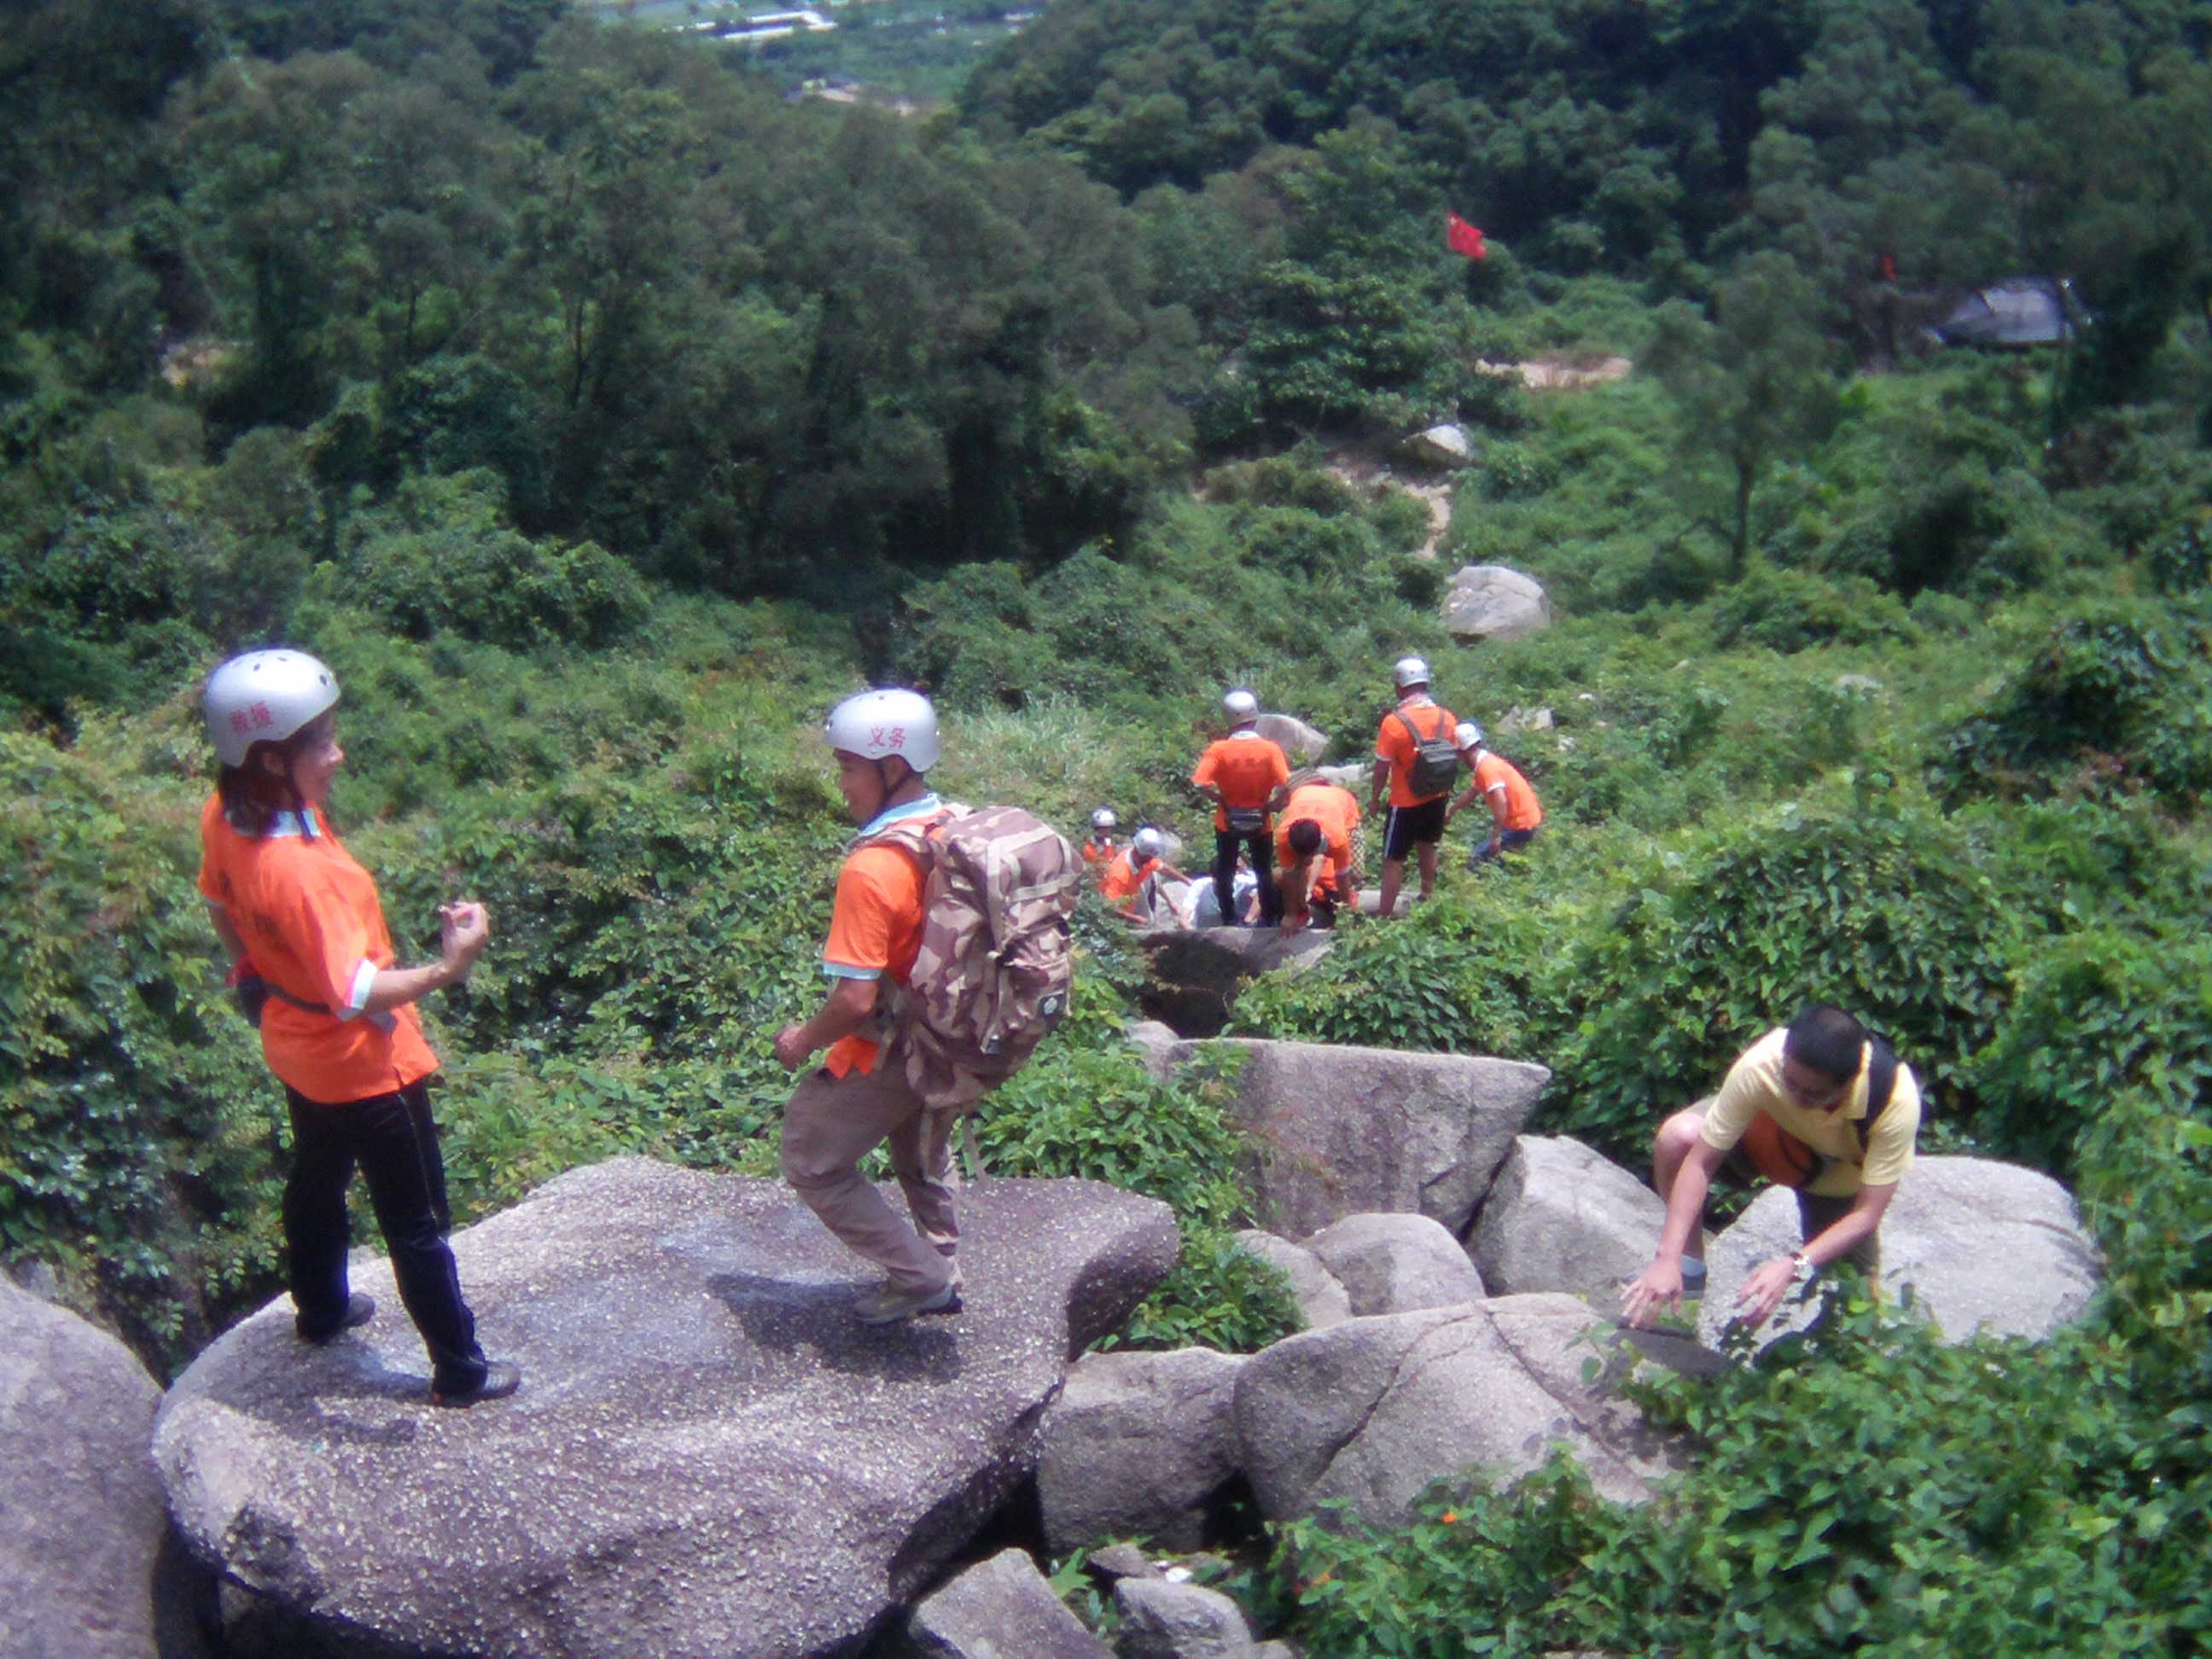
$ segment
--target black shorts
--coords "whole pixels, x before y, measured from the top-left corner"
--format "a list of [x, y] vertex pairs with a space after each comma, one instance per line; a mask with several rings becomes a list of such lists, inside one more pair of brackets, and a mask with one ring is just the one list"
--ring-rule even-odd
[[1447, 797], [1438, 796], [1409, 807], [1393, 806], [1389, 812], [1383, 859], [1389, 863], [1406, 859], [1417, 844], [1438, 844], [1444, 836]]
[[[1801, 1188], [1791, 1190], [1797, 1206], [1801, 1242], [1808, 1243], [1849, 1212], [1856, 1200], [1852, 1195], [1814, 1194]], [[1769, 1184], [1740, 1147], [1731, 1149], [1722, 1164], [1719, 1175], [1731, 1183], [1755, 1193]], [[1860, 1267], [1871, 1279], [1878, 1279], [1880, 1272], [1880, 1247], [1878, 1232], [1856, 1246], [1843, 1258]]]

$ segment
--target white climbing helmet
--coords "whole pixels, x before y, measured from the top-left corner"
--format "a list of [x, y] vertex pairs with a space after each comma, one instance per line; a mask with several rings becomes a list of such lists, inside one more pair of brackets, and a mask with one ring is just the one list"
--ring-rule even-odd
[[1399, 659], [1393, 667], [1394, 684], [1401, 690], [1417, 685], [1425, 685], [1431, 682], [1431, 670], [1425, 659], [1417, 655], [1408, 655]]
[[1118, 820], [1116, 814], [1109, 808], [1101, 807], [1091, 812], [1090, 823], [1094, 831], [1109, 831], [1117, 827]]
[[1480, 747], [1485, 743], [1485, 733], [1479, 723], [1470, 720], [1460, 721], [1455, 727], [1454, 739], [1455, 746], [1463, 751]]
[[292, 737], [337, 702], [339, 692], [336, 677], [324, 662], [303, 652], [280, 648], [253, 651], [228, 659], [210, 673], [203, 690], [203, 714], [220, 761], [226, 767], [240, 766], [255, 742], [281, 741]]
[[918, 693], [902, 689], [878, 689], [848, 697], [834, 708], [824, 722], [824, 733], [831, 749], [872, 760], [899, 756], [917, 773], [925, 773], [939, 760], [939, 750], [936, 715], [928, 700]]
[[1166, 845], [1164, 836], [1158, 829], [1148, 826], [1138, 830], [1133, 837], [1132, 845], [1136, 854], [1152, 858], [1164, 857]]
[[1260, 711], [1257, 697], [1249, 690], [1238, 689], [1231, 690], [1224, 696], [1222, 705], [1225, 714], [1233, 721], [1241, 724], [1255, 720]]

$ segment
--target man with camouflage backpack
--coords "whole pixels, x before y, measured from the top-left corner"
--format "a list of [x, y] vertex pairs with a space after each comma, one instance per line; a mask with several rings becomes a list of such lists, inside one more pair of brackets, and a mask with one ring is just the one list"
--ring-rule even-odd
[[[939, 757], [936, 718], [928, 701], [913, 691], [882, 689], [844, 700], [824, 722], [848, 815], [861, 830], [840, 874], [823, 964], [833, 987], [815, 1015], [777, 1032], [775, 1058], [794, 1073], [826, 1046], [823, 1063], [800, 1083], [785, 1108], [781, 1171], [805, 1202], [848, 1247], [885, 1270], [886, 1282], [856, 1302], [855, 1316], [871, 1325], [960, 1310], [962, 1289], [950, 1139], [954, 1126], [983, 1094], [1017, 1069], [1065, 1011], [1069, 985], [1068, 919], [1080, 884], [1074, 853], [1059, 836], [1016, 808], [969, 810], [940, 801], [925, 775]], [[914, 1222], [903, 1220], [857, 1168], [868, 1152], [884, 1142]]]

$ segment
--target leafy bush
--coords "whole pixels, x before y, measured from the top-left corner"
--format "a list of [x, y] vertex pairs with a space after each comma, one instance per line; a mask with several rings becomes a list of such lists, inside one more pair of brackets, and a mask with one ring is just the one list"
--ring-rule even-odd
[[1716, 647], [1724, 650], [1749, 646], [1789, 653], [1829, 642], [1863, 647], [1889, 641], [1911, 641], [1915, 631], [1901, 602], [1863, 577], [1827, 578], [1769, 565], [1759, 565], [1742, 580], [1724, 591], [1705, 605]]
[[2065, 791], [2096, 794], [2139, 788], [2149, 790], [2171, 807], [2190, 812], [2212, 782], [2212, 632], [2200, 616], [2127, 605], [2105, 605], [2065, 620], [1979, 713], [1943, 734], [1928, 771], [1930, 789], [1952, 804], [1989, 794], [2040, 796]]

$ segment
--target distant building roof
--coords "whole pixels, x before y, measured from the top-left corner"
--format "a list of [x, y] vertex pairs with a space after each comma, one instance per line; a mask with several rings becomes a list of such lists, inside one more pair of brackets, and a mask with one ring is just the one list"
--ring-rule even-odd
[[2024, 346], [2058, 343], [2069, 337], [2074, 331], [2070, 284], [2064, 279], [2036, 276], [2009, 279], [1974, 291], [1961, 299], [1933, 330], [1946, 344]]

